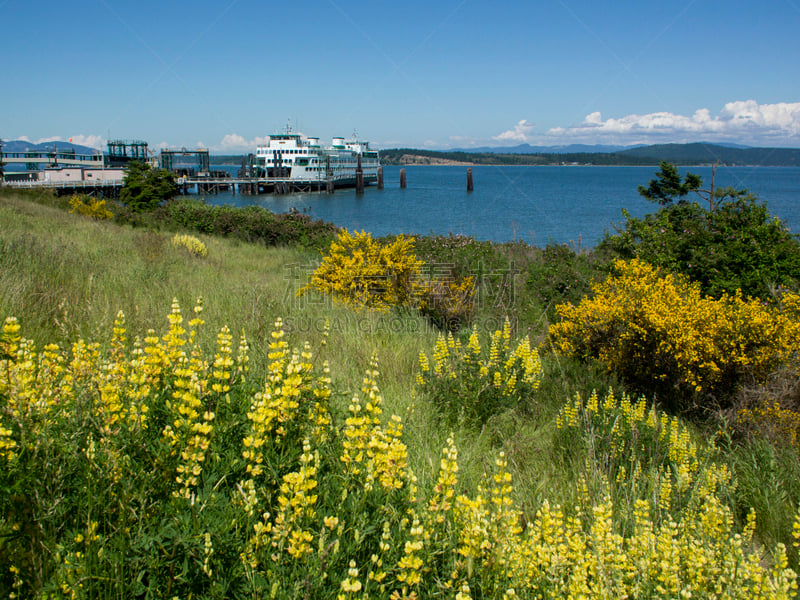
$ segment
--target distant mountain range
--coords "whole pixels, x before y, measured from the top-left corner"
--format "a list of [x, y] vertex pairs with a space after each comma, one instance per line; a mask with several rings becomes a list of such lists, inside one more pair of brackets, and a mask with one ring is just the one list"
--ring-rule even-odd
[[456, 148], [447, 151], [455, 152], [478, 153], [519, 154], [539, 154], [562, 153], [611, 153], [640, 146], [606, 145], [597, 145], [577, 144], [546, 146], [533, 146], [526, 143], [513, 146], [487, 146], [471, 148]]
[[515, 152], [502, 152], [503, 148], [464, 150], [434, 151], [411, 149], [390, 149], [381, 151], [382, 164], [456, 164], [556, 165], [565, 164], [598, 165], [657, 165], [662, 159], [680, 165], [711, 165], [715, 163], [730, 166], [800, 166], [800, 148], [756, 148], [744, 146], [715, 144], [700, 142], [684, 144], [663, 144], [646, 146], [622, 147], [618, 150], [608, 151], [609, 146], [586, 146], [580, 145], [545, 147], [534, 147], [526, 144], [507, 148]]
[[[515, 154], [564, 154], [587, 153], [613, 153], [647, 147], [652, 147], [644, 144], [626, 145], [578, 144], [543, 146], [533, 146], [527, 143], [514, 146], [487, 146], [472, 148], [456, 148], [444, 151], [461, 152]], [[713, 144], [709, 142], [698, 142], [704, 145], [715, 145], [723, 147], [745, 149], [751, 146], [733, 144]]]
[[4, 153], [14, 153], [30, 151], [39, 152], [44, 152], [63, 151], [73, 149], [76, 154], [93, 154], [101, 152], [98, 149], [69, 142], [60, 141], [52, 142], [34, 143], [22, 140], [6, 141], [2, 141], [2, 149]]

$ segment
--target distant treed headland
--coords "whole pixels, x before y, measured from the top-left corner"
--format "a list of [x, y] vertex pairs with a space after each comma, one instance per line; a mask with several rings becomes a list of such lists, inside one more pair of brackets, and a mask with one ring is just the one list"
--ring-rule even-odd
[[[558, 165], [568, 164], [607, 166], [656, 166], [663, 160], [682, 166], [698, 166], [718, 164], [724, 166], [800, 167], [800, 148], [782, 148], [738, 147], [699, 142], [682, 144], [663, 144], [623, 148], [608, 146], [594, 146], [576, 145], [565, 147], [549, 147], [542, 151], [537, 151], [537, 147], [524, 144], [519, 146], [492, 149], [484, 147], [472, 151], [462, 150], [437, 151], [409, 148], [385, 149], [380, 151], [381, 164], [386, 165]], [[35, 144], [21, 141], [3, 141], [3, 152], [48, 151], [73, 149], [78, 153], [94, 153], [96, 149], [65, 142]], [[241, 154], [211, 155], [211, 162], [216, 165], [241, 165], [245, 156]], [[593, 148], [600, 151], [584, 151]]]
[[381, 161], [383, 165], [442, 164], [508, 165], [556, 165], [569, 164], [592, 165], [657, 165], [663, 160], [682, 165], [712, 165], [716, 163], [729, 166], [772, 166], [795, 167], [800, 166], [800, 148], [736, 148], [705, 143], [685, 144], [664, 144], [632, 148], [613, 152], [539, 153], [511, 153], [421, 150], [409, 148], [380, 150]]

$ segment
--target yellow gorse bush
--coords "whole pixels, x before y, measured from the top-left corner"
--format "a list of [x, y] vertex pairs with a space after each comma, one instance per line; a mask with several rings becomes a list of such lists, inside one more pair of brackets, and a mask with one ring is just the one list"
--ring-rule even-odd
[[184, 249], [194, 256], [200, 257], [202, 258], [207, 256], [208, 252], [206, 245], [200, 240], [194, 236], [186, 234], [177, 234], [171, 239], [172, 247]]
[[577, 305], [562, 305], [557, 309], [563, 321], [550, 326], [552, 345], [561, 352], [582, 357], [594, 357], [641, 389], [659, 391], [685, 405], [706, 394], [722, 394], [732, 391], [743, 375], [762, 380], [779, 365], [796, 357], [800, 343], [800, 322], [797, 311], [798, 296], [787, 293], [783, 299], [785, 310], [737, 294], [716, 299], [702, 295], [698, 286], [679, 276], [661, 273], [653, 267], [635, 258], [630, 262], [615, 261], [615, 275], [594, 286], [592, 297], [586, 297]]
[[738, 409], [735, 415], [735, 426], [749, 433], [753, 432], [774, 442], [787, 442], [795, 448], [800, 448], [800, 412], [791, 408], [783, 407], [777, 399], [766, 397], [763, 401]]
[[79, 214], [100, 220], [112, 219], [113, 215], [106, 207], [106, 203], [105, 199], [99, 198], [94, 198], [84, 195], [76, 195], [72, 196], [69, 203], [71, 208], [70, 212]]
[[[433, 490], [419, 490], [410, 466], [399, 417], [384, 418], [376, 358], [344, 411], [336, 411], [328, 366], [306, 345], [292, 349], [279, 318], [268, 340], [268, 368], [261, 382], [247, 374], [249, 344], [243, 339], [234, 352], [231, 333], [224, 327], [205, 345], [201, 302], [188, 324], [174, 301], [163, 333], [130, 338], [120, 313], [107, 344], [77, 340], [67, 349], [48, 344], [39, 353], [14, 318], [5, 319], [0, 338], [0, 587], [20, 597], [164, 597], [383, 598], [586, 598], [603, 597], [786, 598], [796, 595], [796, 578], [780, 545], [767, 557], [752, 544], [753, 518], [739, 532], [720, 494], [731, 478], [675, 419], [613, 395], [565, 405], [558, 424], [573, 442], [566, 451], [585, 451], [595, 466], [583, 475], [575, 507], [564, 508], [545, 502], [526, 515], [516, 500], [508, 459], [499, 452], [476, 494], [466, 494], [459, 480], [458, 451], [451, 435], [443, 451]], [[524, 343], [513, 344], [507, 327], [490, 342], [487, 359], [476, 337], [463, 349], [450, 337], [440, 344], [430, 367], [447, 380], [452, 356], [461, 355], [487, 383], [514, 390], [527, 378], [536, 381], [536, 362]], [[648, 470], [657, 474], [651, 494], [629, 483]], [[618, 482], [608, 469], [626, 467]], [[510, 367], [516, 368], [517, 384], [510, 388]]]
[[336, 300], [357, 308], [367, 307], [383, 311], [396, 307], [416, 308], [442, 330], [456, 330], [471, 321], [475, 310], [475, 282], [471, 276], [455, 278], [440, 275], [423, 276], [424, 262], [416, 257], [413, 237], [398, 236], [392, 241], [382, 243], [372, 238], [371, 233], [342, 231], [331, 244], [329, 251], [313, 274], [310, 283], [299, 290], [298, 295], [314, 291], [331, 296]]
[[391, 242], [383, 244], [373, 239], [369, 232], [350, 232], [344, 229], [331, 244], [328, 253], [312, 276], [311, 282], [298, 293], [304, 293], [314, 290], [356, 307], [368, 307], [383, 310], [396, 306], [415, 305], [422, 264], [414, 252], [414, 238], [401, 235]]

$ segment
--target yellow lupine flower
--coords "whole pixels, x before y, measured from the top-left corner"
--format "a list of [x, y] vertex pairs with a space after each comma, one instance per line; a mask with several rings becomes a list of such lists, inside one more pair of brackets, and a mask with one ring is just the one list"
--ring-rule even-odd
[[172, 239], [171, 243], [175, 247], [185, 249], [191, 254], [198, 257], [206, 257], [208, 253], [206, 245], [196, 237], [188, 234], [176, 234]]

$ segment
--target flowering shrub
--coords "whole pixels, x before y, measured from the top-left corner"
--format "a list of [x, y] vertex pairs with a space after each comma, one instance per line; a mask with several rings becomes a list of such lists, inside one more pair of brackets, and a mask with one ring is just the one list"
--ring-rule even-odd
[[453, 420], [480, 424], [501, 410], [525, 405], [538, 388], [543, 373], [537, 350], [532, 348], [528, 337], [518, 342], [512, 350], [510, 321], [506, 319], [503, 329], [492, 333], [488, 348], [481, 346], [477, 329], [474, 329], [465, 348], [452, 334], [438, 336], [431, 360], [424, 352], [420, 352], [420, 370], [417, 376], [417, 382], [421, 393], [430, 399], [445, 416]]
[[414, 253], [414, 238], [398, 237], [390, 243], [382, 244], [372, 238], [371, 233], [342, 231], [331, 244], [329, 252], [313, 275], [310, 283], [302, 289], [301, 293], [313, 290], [330, 295], [343, 302], [358, 307], [364, 306], [382, 310], [395, 306], [415, 305], [422, 263]]
[[205, 244], [197, 238], [193, 236], [185, 234], [176, 234], [172, 239], [171, 244], [176, 248], [182, 248], [186, 250], [194, 256], [201, 257], [206, 257], [208, 252]]
[[800, 440], [797, 439], [800, 432], [800, 412], [787, 408], [782, 407], [778, 400], [773, 399], [764, 401], [756, 405], [739, 409], [736, 414], [736, 426], [746, 431], [757, 431], [762, 435], [774, 441], [787, 441], [792, 446], [796, 448], [800, 447]]
[[[567, 511], [545, 501], [528, 520], [514, 500], [513, 482], [505, 455], [498, 454], [477, 494], [464, 494], [459, 483], [458, 451], [451, 437], [445, 444], [433, 490], [419, 491], [411, 471], [400, 418], [385, 418], [374, 358], [342, 418], [333, 409], [330, 370], [307, 346], [291, 348], [279, 318], [267, 345], [269, 365], [260, 382], [249, 372], [249, 344], [242, 335], [235, 351], [232, 333], [222, 326], [210, 352], [198, 342], [204, 324], [200, 302], [188, 324], [174, 301], [163, 336], [152, 330], [132, 340], [119, 313], [108, 344], [76, 340], [68, 350], [49, 343], [39, 351], [14, 318], [5, 319], [0, 337], [0, 588], [14, 597], [319, 598], [325, 600], [363, 598], [571, 598], [606, 597], [785, 598], [796, 592], [796, 574], [786, 566], [786, 549], [779, 545], [768, 557], [751, 544], [753, 520], [739, 533], [718, 494], [729, 477], [724, 470], [710, 467], [684, 430], [659, 414], [609, 400], [585, 407], [570, 402], [559, 421], [584, 446], [602, 437], [599, 447], [618, 448], [618, 466], [646, 448], [634, 439], [633, 428], [659, 440], [659, 452], [640, 462], [665, 468], [658, 496], [636, 499], [629, 531], [614, 519], [624, 500], [612, 490], [595, 503], [587, 492], [576, 509]], [[684, 483], [691, 491], [688, 501], [675, 502]], [[505, 350], [504, 332], [494, 345], [498, 356]], [[666, 495], [666, 477], [677, 491]], [[530, 359], [518, 363], [520, 376]], [[648, 434], [650, 414], [656, 427]]]
[[468, 324], [474, 318], [476, 287], [473, 277], [460, 275], [453, 269], [448, 273], [423, 274], [424, 262], [418, 259], [414, 251], [414, 238], [407, 238], [401, 235], [384, 242], [373, 239], [370, 233], [353, 233], [343, 230], [331, 245], [329, 252], [313, 275], [310, 283], [300, 290], [301, 294], [314, 290], [355, 307], [368, 307], [379, 310], [387, 310], [393, 307], [408, 307], [416, 309], [439, 329], [455, 331]]
[[113, 213], [107, 209], [105, 199], [92, 198], [87, 195], [75, 195], [72, 196], [69, 202], [71, 208], [70, 212], [88, 216], [95, 219], [104, 220], [109, 219], [113, 217]]
[[800, 321], [797, 317], [797, 294], [786, 294], [784, 311], [736, 294], [715, 299], [702, 295], [699, 286], [675, 275], [662, 275], [652, 266], [635, 259], [629, 262], [615, 261], [616, 274], [593, 286], [593, 296], [584, 298], [578, 305], [562, 305], [557, 309], [563, 321], [550, 326], [552, 345], [561, 352], [587, 358], [596, 358], [642, 391], [657, 391], [664, 400], [672, 400], [682, 409], [695, 408], [695, 402], [705, 395], [715, 395], [719, 403], [728, 402], [730, 394], [745, 376], [761, 381], [779, 365], [795, 357], [800, 346]]

